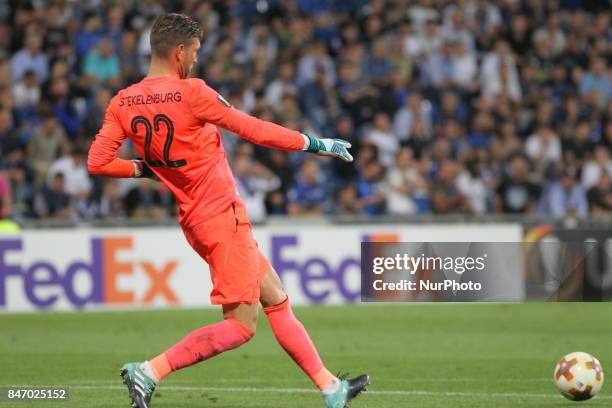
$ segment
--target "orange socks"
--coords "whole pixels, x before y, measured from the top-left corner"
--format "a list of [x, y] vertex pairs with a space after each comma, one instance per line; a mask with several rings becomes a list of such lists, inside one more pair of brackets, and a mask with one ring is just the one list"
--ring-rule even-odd
[[[227, 319], [222, 322], [199, 328], [188, 335], [182, 340], [163, 353], [144, 364], [145, 368], [153, 374], [154, 380], [159, 381], [172, 372], [211, 358], [225, 351], [236, 348], [250, 340], [253, 335], [251, 329], [235, 319]], [[316, 349], [303, 325], [297, 319], [293, 313], [288, 298], [279, 305], [263, 308], [276, 339], [283, 348], [308, 376], [319, 390], [326, 391], [337, 384], [335, 376], [324, 367]]]
[[266, 314], [273, 332], [278, 342], [283, 348], [302, 369], [319, 389], [323, 390], [335, 382], [336, 377], [332, 374], [324, 367], [316, 349], [304, 327], [294, 315], [289, 304], [288, 298], [281, 304], [264, 308], [264, 313]]
[[251, 339], [254, 333], [250, 328], [238, 321], [233, 319], [227, 319], [218, 323], [202, 327], [189, 334], [182, 340], [158, 356], [149, 361], [149, 366], [155, 377], [156, 382], [161, 380], [171, 372], [190, 366], [204, 360], [209, 359], [225, 351], [237, 348]]
[[155, 377], [154, 380], [158, 381], [162, 379], [172, 372], [170, 365], [164, 353], [162, 353], [148, 362], [149, 366], [151, 369]]

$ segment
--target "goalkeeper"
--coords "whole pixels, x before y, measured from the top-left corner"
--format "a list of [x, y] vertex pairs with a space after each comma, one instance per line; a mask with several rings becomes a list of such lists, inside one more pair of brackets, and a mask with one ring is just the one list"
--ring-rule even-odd
[[[217, 126], [227, 129], [256, 144], [288, 151], [305, 151], [352, 161], [348, 142], [334, 139], [320, 139], [252, 117], [232, 107], [225, 99], [199, 79], [187, 78], [197, 59], [201, 33], [198, 23], [182, 14], [166, 14], [155, 20], [150, 37], [152, 56], [148, 75], [140, 82], [118, 92], [108, 106], [103, 124], [90, 147], [87, 166], [92, 175], [121, 178], [132, 177], [156, 177], [173, 192], [179, 205], [179, 222], [190, 245], [209, 264], [213, 287], [210, 297], [213, 304], [222, 305], [223, 321], [197, 329], [159, 355], [144, 362], [127, 363], [120, 369], [134, 408], [148, 408], [157, 384], [169, 374], [245, 344], [254, 336], [260, 302], [278, 342], [321, 391], [327, 408], [343, 408], [368, 385], [370, 379], [365, 374], [352, 379], [337, 378], [323, 364], [306, 330], [293, 314], [288, 297], [277, 274], [259, 250], [243, 203], [237, 192]], [[127, 137], [144, 160], [123, 160], [115, 154]]]

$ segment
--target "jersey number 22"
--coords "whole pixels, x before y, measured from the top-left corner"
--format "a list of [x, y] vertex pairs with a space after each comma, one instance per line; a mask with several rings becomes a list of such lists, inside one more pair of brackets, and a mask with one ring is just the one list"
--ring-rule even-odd
[[[161, 114], [156, 114], [153, 120], [153, 125], [145, 116], [135, 116], [131, 122], [131, 129], [133, 133], [137, 133], [139, 125], [143, 125], [145, 129], [145, 159], [148, 165], [152, 167], [157, 167], [166, 166], [174, 168], [181, 167], [187, 164], [187, 161], [183, 159], [173, 160], [170, 159], [170, 152], [174, 135], [174, 126], [171, 120], [167, 115]], [[153, 160], [151, 156], [151, 145], [153, 134], [153, 128], [156, 132], [160, 132], [160, 125], [162, 122], [165, 126], [167, 131], [163, 154], [163, 160]]]

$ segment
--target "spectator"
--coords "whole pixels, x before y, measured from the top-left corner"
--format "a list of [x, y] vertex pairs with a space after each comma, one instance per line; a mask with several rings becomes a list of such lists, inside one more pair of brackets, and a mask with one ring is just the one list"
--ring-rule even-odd
[[532, 212], [541, 193], [541, 187], [537, 184], [529, 180], [529, 172], [527, 159], [520, 155], [514, 155], [510, 161], [509, 174], [503, 178], [501, 182], [497, 187], [496, 191], [499, 197], [496, 204], [497, 211], [512, 214], [521, 214]]
[[453, 43], [447, 39], [442, 45], [439, 52], [432, 52], [429, 57], [426, 71], [432, 86], [440, 89], [450, 87], [452, 84], [454, 72], [453, 55]]
[[501, 163], [505, 158], [514, 153], [516, 153], [522, 150], [522, 142], [518, 137], [515, 123], [509, 119], [500, 124], [498, 129], [492, 141], [491, 150], [491, 159], [493, 163]]
[[458, 190], [467, 200], [467, 207], [472, 214], [481, 215], [489, 212], [489, 201], [490, 197], [485, 173], [485, 164], [475, 155], [467, 159], [465, 168], [458, 176], [456, 180], [456, 186]]
[[609, 71], [603, 58], [596, 57], [592, 59], [590, 66], [590, 70], [582, 75], [580, 79], [579, 88], [581, 95], [590, 95], [596, 102], [596, 106], [604, 106], [612, 97], [612, 80]]
[[28, 70], [24, 74], [22, 79], [13, 86], [12, 90], [15, 106], [22, 109], [26, 108], [33, 109], [39, 101], [41, 96], [41, 91], [36, 76], [36, 72], [32, 70]]
[[10, 184], [12, 195], [12, 212], [15, 218], [21, 219], [32, 216], [32, 197], [34, 193], [32, 188], [33, 180], [33, 172], [29, 162], [26, 158], [24, 147], [19, 144], [15, 144], [8, 147], [3, 147], [2, 154], [2, 159], [0, 162], [0, 168], [5, 172]]
[[298, 178], [291, 188], [288, 193], [288, 215], [318, 215], [324, 212], [327, 201], [327, 189], [321, 177], [318, 162], [312, 159], [306, 159], [302, 165], [300, 171]]
[[50, 184], [42, 189], [41, 193], [38, 194], [35, 201], [35, 211], [40, 218], [61, 219], [67, 219], [72, 218], [75, 214], [75, 210], [72, 205], [70, 196], [65, 190], [64, 179], [64, 174], [58, 172], [52, 179]]
[[278, 51], [278, 38], [272, 34], [268, 25], [263, 24], [259, 24], [252, 27], [249, 33], [247, 34], [245, 44], [245, 58], [253, 58], [258, 51], [259, 50], [263, 51], [263, 57], [269, 61], [275, 59]]
[[431, 18], [426, 21], [425, 26], [419, 37], [419, 48], [424, 56], [427, 57], [433, 53], [437, 52], [441, 49], [444, 40], [439, 26], [437, 20], [433, 18]]
[[465, 212], [467, 209], [467, 202], [466, 198], [459, 190], [456, 186], [457, 180], [457, 168], [455, 162], [448, 160], [444, 160], [440, 165], [437, 179], [432, 186], [431, 199], [432, 209], [435, 214], [446, 214], [458, 212]]
[[495, 37], [494, 34], [500, 29], [502, 22], [502, 15], [497, 5], [493, 2], [478, 0], [477, 1], [469, 2], [464, 6], [464, 10], [466, 17], [467, 25], [473, 27], [474, 35], [481, 47], [485, 49], [488, 44], [490, 39]]
[[375, 89], [366, 82], [361, 79], [360, 66], [350, 62], [345, 62], [340, 66], [339, 73], [339, 80], [336, 87], [341, 105], [351, 117], [354, 123], [358, 126], [362, 125], [372, 118], [373, 113], [371, 107], [375, 104], [378, 93]]
[[314, 79], [303, 86], [300, 93], [303, 111], [316, 129], [320, 131], [328, 130], [329, 120], [337, 109], [337, 103], [335, 99], [335, 94], [331, 85], [327, 80], [323, 66], [316, 66], [316, 75]]
[[164, 208], [161, 195], [153, 181], [150, 179], [142, 178], [138, 180], [137, 185], [130, 189], [124, 199], [124, 205], [128, 216], [132, 218], [141, 219], [155, 219], [157, 220], [167, 218], [168, 214]]
[[150, 37], [152, 27], [154, 19], [150, 17], [147, 22], [146, 27], [142, 30], [138, 40], [138, 44], [137, 47], [140, 64], [140, 72], [142, 75], [146, 75], [146, 68], [149, 64], [151, 54]]
[[74, 41], [75, 41], [75, 47], [76, 55], [78, 59], [84, 58], [97, 44], [99, 40], [103, 37], [102, 21], [98, 15], [94, 14], [88, 14], [84, 19], [80, 30], [76, 34]]
[[563, 52], [566, 42], [566, 37], [563, 31], [560, 27], [560, 14], [552, 12], [548, 17], [547, 24], [541, 27], [534, 32], [533, 37], [534, 44], [536, 48], [546, 49], [550, 56], [553, 57], [557, 56]]
[[67, 135], [71, 140], [75, 139], [78, 131], [79, 121], [79, 117], [74, 105], [71, 93], [70, 84], [67, 78], [56, 78], [50, 82], [47, 92], [43, 97], [44, 100], [52, 102], [52, 108], [53, 112], [65, 130]]
[[4, 88], [4, 87], [8, 87], [12, 83], [11, 64], [10, 60], [6, 58], [6, 56], [0, 54], [0, 86]]
[[500, 40], [495, 45], [494, 51], [487, 54], [483, 59], [480, 74], [480, 81], [483, 95], [490, 98], [494, 98], [498, 96], [504, 96], [515, 102], [521, 101], [521, 92], [516, 65], [514, 58], [512, 57], [508, 43]]
[[565, 158], [568, 163], [577, 166], [582, 166], [585, 160], [591, 156], [596, 144], [594, 140], [592, 140], [592, 126], [588, 121], [582, 120], [572, 129], [568, 129], [562, 142], [562, 145]]
[[281, 105], [279, 110], [276, 116], [278, 121], [282, 123], [300, 123], [301, 119], [303, 116], [301, 109], [300, 109], [298, 100], [296, 97], [289, 94], [283, 96]]
[[422, 31], [427, 23], [432, 22], [439, 17], [439, 12], [433, 8], [429, 0], [419, 0], [415, 5], [408, 10], [408, 14], [410, 19], [414, 24], [417, 31]]
[[478, 89], [478, 85], [476, 79], [478, 71], [478, 67], [475, 55], [465, 43], [455, 39], [456, 40], [450, 40], [452, 49], [451, 53], [452, 71], [451, 78], [452, 84], [467, 92], [476, 92]]
[[365, 165], [361, 171], [356, 181], [356, 188], [358, 201], [357, 202], [358, 207], [361, 208], [361, 213], [368, 216], [375, 215], [379, 215], [383, 213], [385, 205], [385, 197], [383, 193], [383, 186], [382, 182], [384, 174], [384, 169], [380, 163], [372, 161]]
[[425, 51], [423, 48], [424, 45], [421, 41], [420, 34], [420, 28], [417, 29], [410, 19], [407, 19], [404, 23], [401, 29], [403, 51], [406, 56], [413, 60], [419, 58], [420, 58], [424, 55]]
[[557, 135], [548, 127], [542, 127], [527, 139], [526, 146], [526, 153], [542, 170], [552, 163], [560, 161], [561, 157], [561, 144]]
[[105, 180], [102, 189], [102, 194], [101, 194], [97, 204], [98, 210], [98, 216], [104, 219], [115, 220], [124, 218], [126, 214], [124, 203], [119, 190], [119, 184], [116, 179]]
[[[28, 145], [28, 153], [34, 172], [34, 183], [38, 186], [42, 185], [43, 181], [46, 177], [49, 168], [60, 152], [67, 152], [69, 148], [69, 143], [65, 132], [58, 122], [55, 116], [49, 112], [43, 112], [41, 125], [34, 129]], [[62, 189], [64, 180], [62, 176]], [[59, 181], [54, 182], [59, 184]]]
[[84, 200], [88, 198], [91, 191], [92, 186], [86, 163], [86, 153], [82, 148], [74, 147], [71, 152], [55, 160], [49, 168], [47, 174], [47, 184], [50, 186], [54, 179], [56, 174], [64, 174], [64, 191], [76, 199], [80, 199]]
[[565, 97], [575, 92], [575, 85], [568, 80], [568, 73], [566, 67], [562, 65], [558, 64], [552, 67], [551, 77], [550, 84], [550, 90], [552, 99], [555, 106], [557, 107], [561, 105]]
[[290, 162], [288, 153], [280, 150], [270, 150], [268, 155], [261, 158], [262, 162], [275, 176], [279, 177], [280, 183], [279, 189], [285, 194], [289, 187], [293, 183], [294, 177], [294, 171]]
[[399, 144], [395, 136], [391, 131], [389, 119], [386, 113], [379, 112], [375, 114], [372, 128], [365, 134], [365, 140], [375, 145], [378, 149], [380, 162], [386, 167], [391, 166], [394, 160], [394, 157], [399, 147]]
[[42, 49], [42, 37], [36, 34], [29, 34], [26, 38], [24, 47], [13, 56], [11, 62], [11, 77], [13, 81], [20, 81], [24, 76], [26, 72], [31, 71], [35, 72], [36, 77], [40, 83], [46, 80], [48, 76], [48, 58]]
[[603, 146], [597, 146], [594, 150], [592, 159], [586, 162], [583, 167], [581, 181], [584, 188], [588, 190], [599, 182], [603, 174], [607, 174], [612, 179], [612, 161], [609, 150]]
[[525, 14], [516, 14], [511, 17], [510, 28], [508, 33], [505, 34], [514, 52], [520, 55], [525, 55], [529, 50], [532, 36], [529, 21]]
[[596, 215], [609, 214], [612, 209], [612, 178], [609, 174], [604, 172], [601, 175], [596, 185], [590, 188], [587, 193], [587, 197], [591, 213]]
[[267, 86], [265, 96], [265, 101], [267, 105], [277, 111], [281, 104], [282, 97], [287, 94], [295, 96], [298, 92], [298, 89], [293, 80], [294, 72], [293, 65], [290, 63], [283, 63], [278, 70], [278, 77], [275, 79]]
[[493, 130], [493, 119], [491, 115], [483, 111], [478, 111], [475, 115], [472, 121], [472, 130], [468, 136], [468, 142], [472, 148], [489, 148], [492, 142]]
[[457, 93], [451, 91], [447, 91], [442, 94], [439, 108], [434, 113], [434, 117], [433, 121], [437, 126], [452, 120], [463, 122], [467, 119], [467, 112], [464, 106], [463, 107]]
[[14, 126], [13, 116], [9, 110], [0, 108], [0, 153], [4, 156], [10, 150], [21, 145], [21, 141], [19, 136]]
[[431, 130], [432, 112], [432, 105], [428, 100], [424, 100], [420, 94], [415, 92], [410, 94], [406, 101], [405, 106], [399, 109], [396, 114], [393, 121], [393, 130], [399, 141], [407, 141], [411, 136], [411, 130], [414, 126], [414, 122], [420, 120], [428, 137]]
[[113, 52], [113, 42], [108, 38], [103, 38], [98, 43], [97, 47], [89, 52], [85, 58], [84, 67], [84, 74], [92, 78], [94, 83], [101, 82], [107, 82], [110, 86], [115, 86], [119, 83], [120, 67], [120, 62], [118, 58]]
[[467, 26], [463, 12], [458, 7], [451, 5], [444, 10], [443, 29], [443, 37], [448, 40], [457, 41], [462, 44], [467, 53], [472, 53], [475, 49], [475, 43], [474, 36]]
[[274, 191], [280, 188], [281, 182], [279, 178], [262, 164], [253, 161], [250, 156], [240, 155], [233, 159], [233, 172], [236, 182], [239, 194], [244, 202], [249, 214], [249, 218], [254, 222], [261, 222], [265, 220], [266, 214], [265, 198], [267, 193]]
[[366, 60], [365, 71], [366, 78], [375, 86], [380, 86], [380, 87], [388, 85], [392, 67], [388, 57], [387, 45], [384, 39], [378, 39], [373, 44], [371, 54]]
[[137, 82], [141, 79], [141, 74], [139, 70], [140, 63], [138, 54], [136, 33], [133, 31], [124, 31], [121, 42], [121, 46], [119, 55], [120, 59], [120, 67], [119, 69], [124, 79], [123, 83], [132, 83]]
[[[341, 139], [346, 140], [352, 144], [352, 150], [356, 152], [359, 151], [360, 143], [355, 134], [355, 130], [353, 122], [350, 116], [346, 115], [338, 117], [335, 123], [335, 128], [334, 137]], [[355, 179], [357, 172], [356, 166], [352, 163], [345, 162], [341, 160], [334, 160], [333, 165], [336, 176], [340, 178], [342, 182], [348, 182]]]
[[394, 97], [388, 101], [393, 103], [393, 110], [397, 109], [397, 107], [402, 105], [408, 93], [408, 85], [412, 78], [414, 73], [414, 61], [404, 53], [402, 38], [399, 36], [395, 36], [390, 38], [391, 44], [391, 50], [389, 54], [389, 60], [391, 65], [391, 69], [389, 81]]
[[426, 127], [425, 122], [418, 118], [412, 123], [410, 131], [411, 136], [409, 140], [401, 143], [404, 145], [410, 146], [414, 151], [415, 157], [420, 158], [425, 153], [427, 153], [431, 144], [431, 137]]
[[607, 148], [608, 152], [612, 152], [612, 119], [609, 119], [607, 123], [604, 128], [601, 144]]
[[336, 207], [334, 213], [338, 215], [358, 215], [361, 209], [359, 203], [357, 196], [357, 192], [353, 184], [347, 184], [340, 188], [336, 202]]
[[316, 71], [316, 66], [321, 66], [324, 71], [327, 82], [331, 84], [335, 84], [336, 76], [335, 65], [333, 60], [327, 53], [325, 49], [325, 44], [320, 42], [314, 42], [309, 47], [305, 54], [299, 61], [297, 71], [297, 85], [303, 85], [315, 79]]
[[4, 171], [0, 171], [0, 220], [5, 219], [10, 217], [12, 213], [12, 199], [11, 188], [10, 184], [9, 179]]
[[543, 204], [545, 211], [555, 217], [577, 216], [582, 217], [586, 216], [588, 212], [588, 204], [586, 195], [584, 189], [581, 184], [577, 183], [574, 174], [566, 170], [563, 170], [559, 181], [551, 183], [548, 190], [543, 197]]
[[98, 132], [102, 125], [107, 107], [112, 96], [111, 90], [107, 88], [100, 88], [90, 102], [87, 111], [87, 116], [82, 120], [79, 133], [83, 138], [88, 139], [94, 136]]
[[417, 206], [412, 197], [413, 190], [423, 185], [423, 181], [420, 176], [416, 168], [416, 164], [414, 163], [413, 152], [409, 147], [402, 147], [395, 156], [395, 165], [388, 170], [386, 177], [386, 183], [384, 192], [387, 205], [387, 210], [388, 214], [405, 215], [415, 214], [418, 210]]
[[70, 62], [65, 59], [57, 59], [52, 62], [51, 66], [50, 75], [48, 81], [44, 85], [44, 87], [48, 88], [48, 85], [52, 83], [54, 80], [65, 79], [70, 77], [72, 68]]
[[461, 158], [469, 149], [468, 143], [464, 128], [458, 120], [450, 119], [443, 124], [442, 131], [445, 137], [440, 140], [447, 140], [450, 147], [451, 156], [454, 158]]
[[105, 29], [103, 31], [106, 37], [109, 38], [112, 43], [113, 49], [115, 54], [122, 54], [122, 44], [124, 29], [123, 30], [124, 16], [124, 10], [119, 6], [113, 6], [108, 9], [108, 11], [105, 25]]

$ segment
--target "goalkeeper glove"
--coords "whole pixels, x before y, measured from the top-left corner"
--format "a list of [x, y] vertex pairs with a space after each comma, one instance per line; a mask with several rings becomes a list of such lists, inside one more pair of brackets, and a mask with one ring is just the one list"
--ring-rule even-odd
[[147, 178], [156, 179], [156, 175], [152, 171], [145, 161], [141, 159], [133, 159], [132, 162], [134, 166], [134, 178]]
[[322, 139], [308, 135], [303, 133], [306, 145], [305, 144], [304, 150], [322, 156], [330, 156], [337, 157], [347, 162], [353, 162], [353, 156], [346, 150], [351, 147], [351, 144], [347, 141], [340, 139]]

